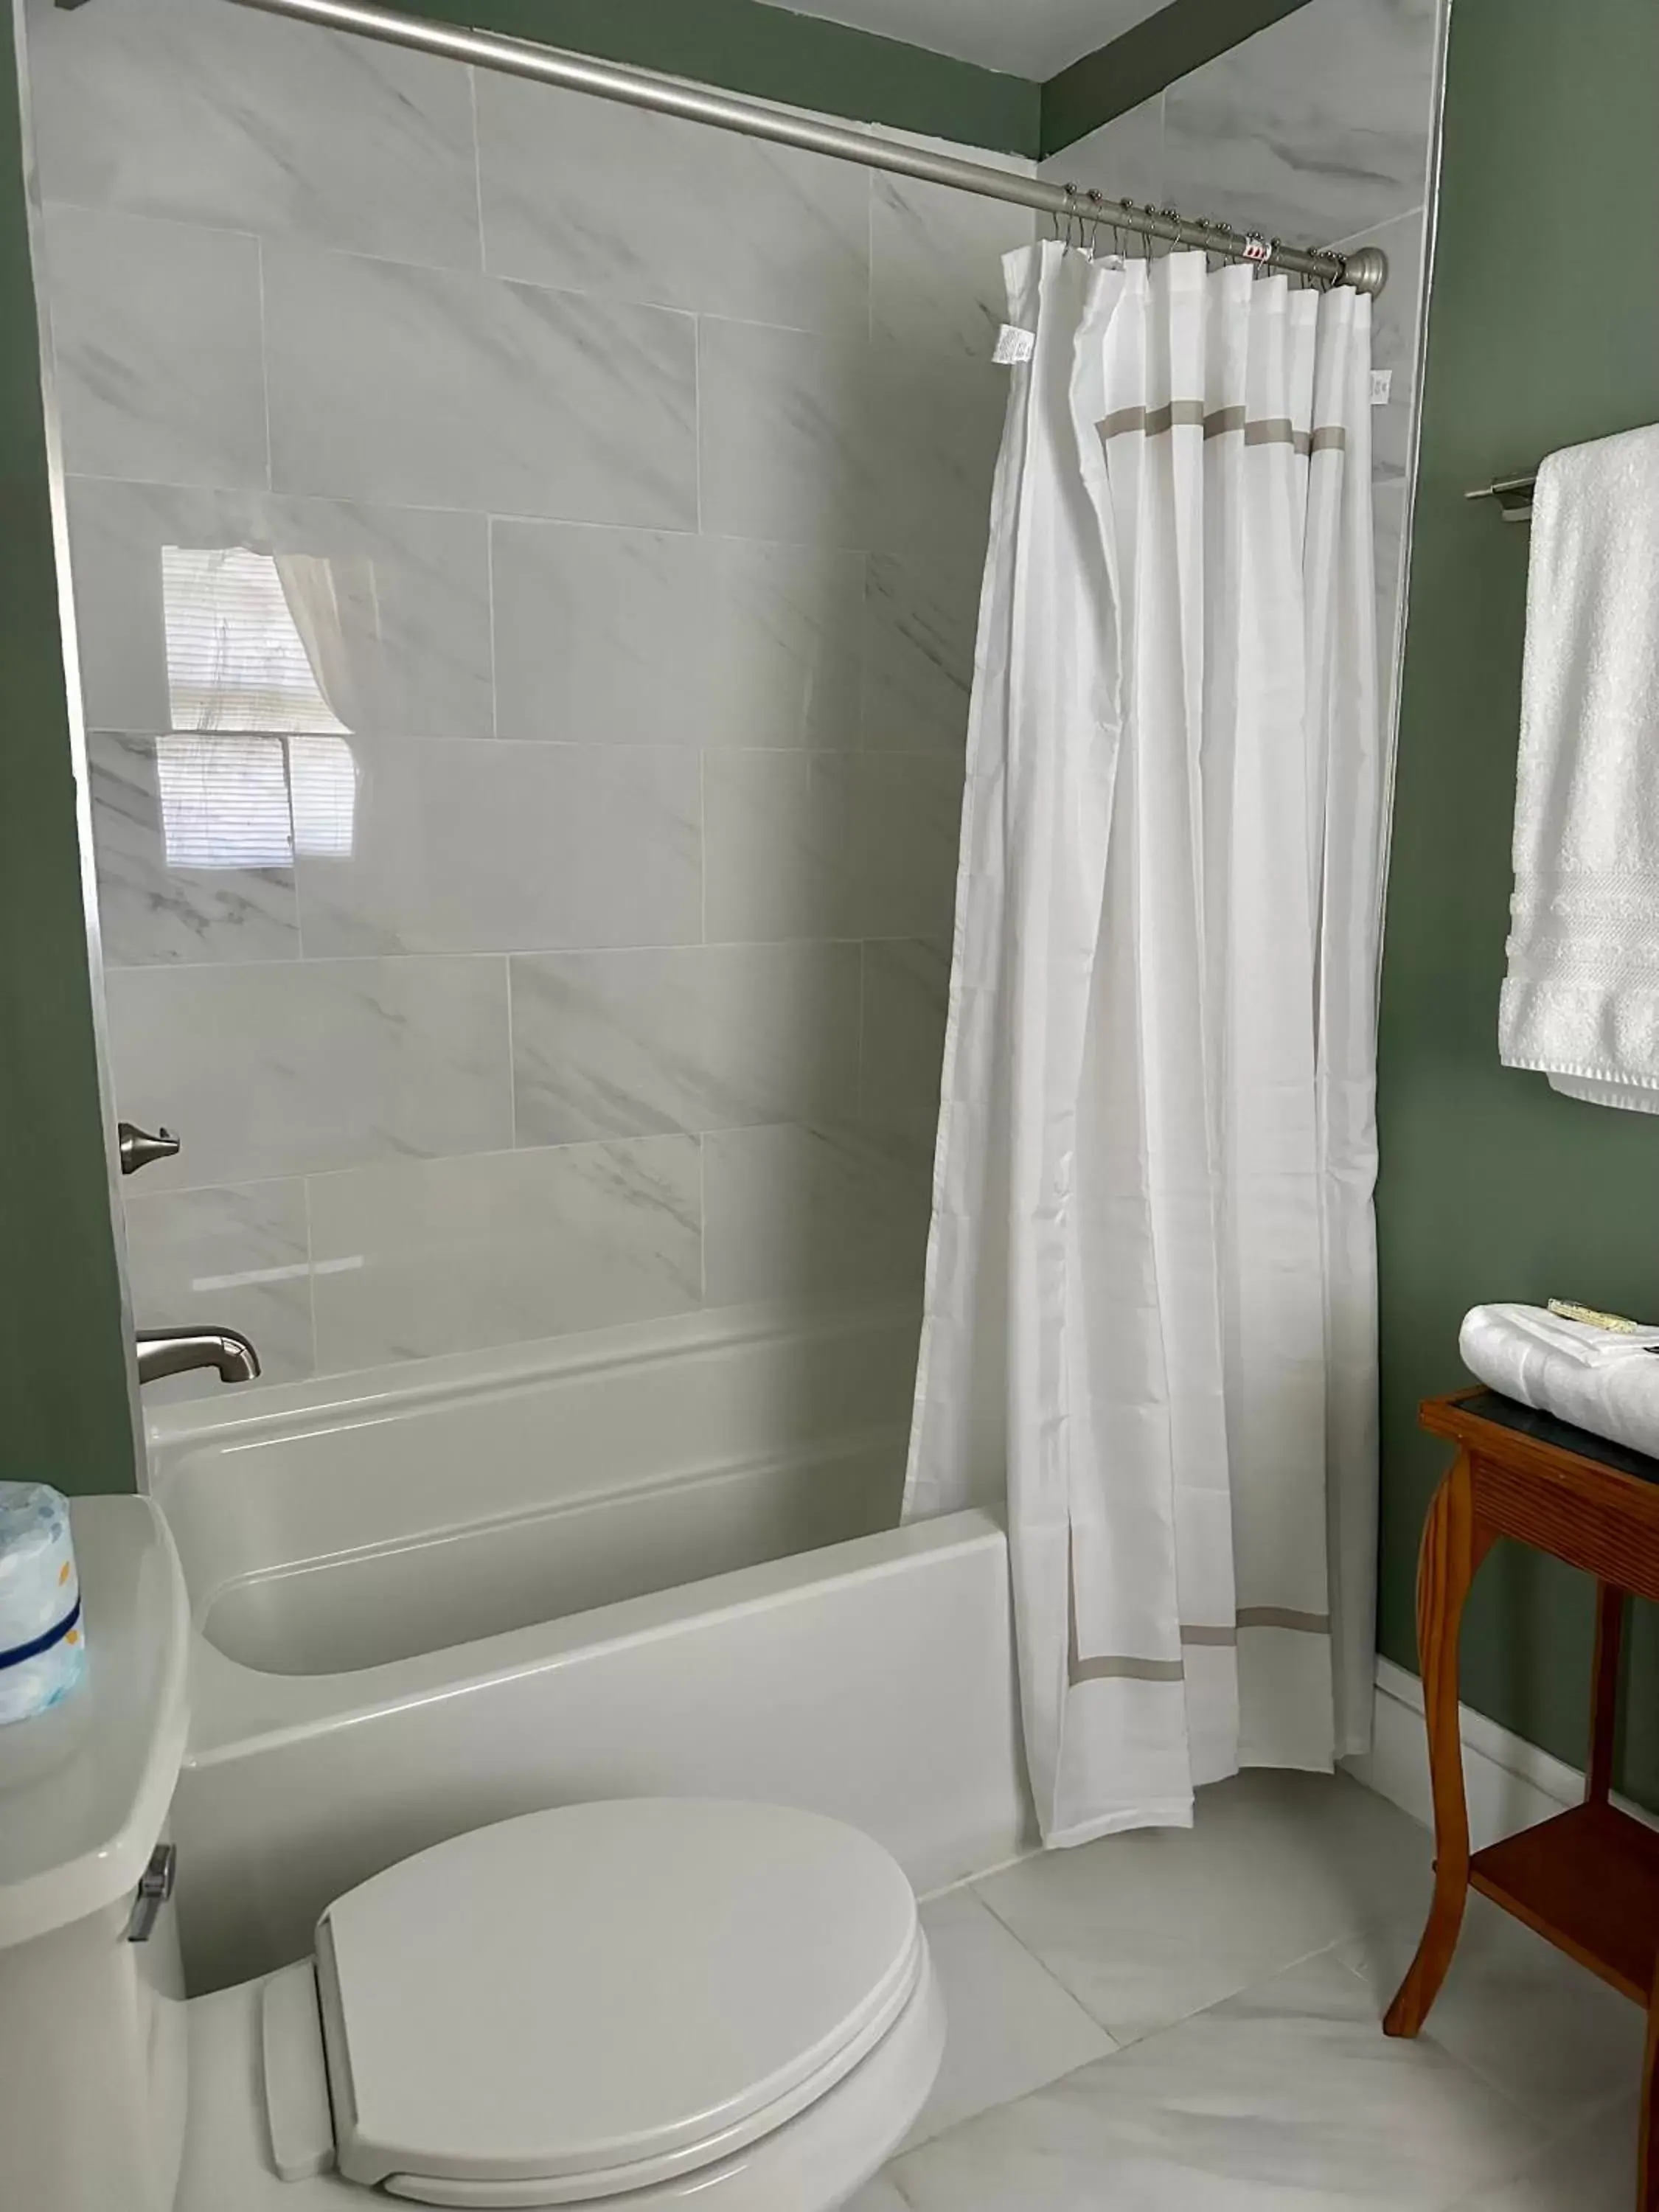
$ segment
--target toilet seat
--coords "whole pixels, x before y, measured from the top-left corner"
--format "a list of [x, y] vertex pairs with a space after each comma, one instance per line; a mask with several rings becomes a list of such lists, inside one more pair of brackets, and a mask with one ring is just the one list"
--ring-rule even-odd
[[908, 1881], [884, 1850], [855, 1830], [813, 1814], [751, 1803], [641, 1798], [532, 1814], [452, 1839], [375, 1876], [332, 1905], [318, 1927], [317, 1978], [338, 2171], [348, 2179], [425, 2203], [503, 2206], [582, 2203], [643, 2191], [731, 2159], [823, 2099], [880, 2045], [917, 1999], [927, 1973], [926, 1950]]

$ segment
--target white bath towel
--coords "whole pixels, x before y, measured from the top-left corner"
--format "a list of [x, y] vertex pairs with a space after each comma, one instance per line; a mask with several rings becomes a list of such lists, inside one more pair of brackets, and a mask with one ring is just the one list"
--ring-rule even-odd
[[1659, 1333], [1646, 1329], [1632, 1335], [1614, 1335], [1564, 1320], [1540, 1308], [1516, 1304], [1477, 1306], [1466, 1316], [1460, 1334], [1459, 1352], [1468, 1370], [1491, 1389], [1650, 1456], [1659, 1457], [1659, 1351], [1648, 1348]]
[[1557, 1091], [1598, 1103], [1659, 1113], [1659, 426], [1553, 453], [1540, 466], [1534, 502], [1513, 852], [1515, 877], [1508, 971], [1500, 1010], [1500, 1058], [1508, 1066], [1543, 1071]]

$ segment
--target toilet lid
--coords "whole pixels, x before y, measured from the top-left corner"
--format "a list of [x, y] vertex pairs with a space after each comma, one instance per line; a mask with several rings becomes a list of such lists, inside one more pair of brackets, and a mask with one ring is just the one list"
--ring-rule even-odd
[[[331, 1905], [319, 1926], [317, 1964], [339, 2168], [348, 2178], [418, 2197], [428, 2177], [439, 2203], [554, 2202], [633, 2187], [730, 2154], [822, 2095], [886, 2032], [916, 1984], [923, 1952], [913, 1893], [902, 1871], [882, 1848], [857, 1831], [817, 1814], [740, 1802], [642, 1799], [584, 1804], [516, 1818], [442, 1843], [375, 1876]], [[535, 2180], [549, 2186], [531, 2197], [503, 2185]]]

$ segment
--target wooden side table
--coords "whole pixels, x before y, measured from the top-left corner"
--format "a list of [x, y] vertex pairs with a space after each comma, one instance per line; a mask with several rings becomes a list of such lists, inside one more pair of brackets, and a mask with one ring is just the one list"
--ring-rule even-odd
[[[1620, 1645], [1626, 1594], [1659, 1600], [1659, 1461], [1628, 1451], [1480, 1388], [1422, 1403], [1421, 1425], [1455, 1443], [1456, 1456], [1433, 1497], [1422, 1539], [1416, 1613], [1435, 1811], [1436, 1881], [1429, 1917], [1414, 1959], [1383, 2022], [1389, 2035], [1415, 2036], [1438, 1993], [1455, 1950], [1469, 1887], [1480, 1890], [1647, 2010], [1639, 2157], [1638, 2212], [1659, 2212], [1659, 2140], [1653, 2123], [1659, 2048], [1659, 1835], [1609, 1802]], [[1583, 1803], [1471, 1856], [1462, 1773], [1458, 1705], [1458, 1644], [1462, 1611], [1475, 1572], [1498, 1535], [1527, 1544], [1595, 1576], [1598, 1586], [1589, 1757]]]

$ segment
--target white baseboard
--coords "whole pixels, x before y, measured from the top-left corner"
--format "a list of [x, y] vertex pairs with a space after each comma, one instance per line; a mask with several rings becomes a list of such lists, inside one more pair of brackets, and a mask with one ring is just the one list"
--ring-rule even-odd
[[[1583, 1800], [1583, 1773], [1467, 1706], [1460, 1705], [1460, 1723], [1472, 1846], [1477, 1850], [1555, 1814]], [[1374, 1738], [1371, 1752], [1343, 1763], [1349, 1772], [1426, 1826], [1433, 1826], [1422, 1684], [1418, 1677], [1381, 1657], [1377, 1659]], [[1644, 1809], [1620, 1797], [1614, 1802], [1646, 1824], [1659, 1826]]]
[[[1478, 1849], [1564, 1810], [1583, 1796], [1583, 1774], [1465, 1705], [1459, 1707], [1465, 1781], [1473, 1846]], [[1373, 1747], [1370, 1752], [1344, 1763], [1355, 1778], [1431, 1828], [1433, 1818], [1421, 1680], [1381, 1656], [1377, 1659]]]

